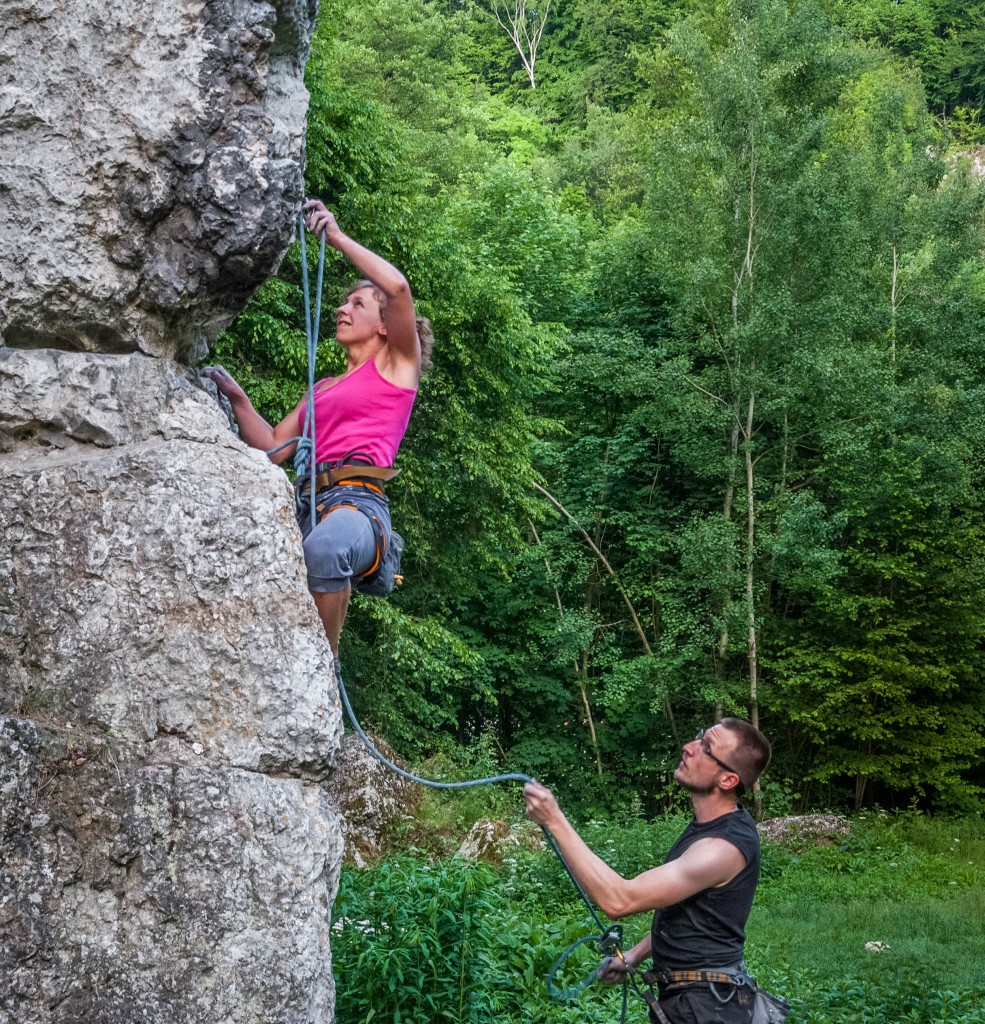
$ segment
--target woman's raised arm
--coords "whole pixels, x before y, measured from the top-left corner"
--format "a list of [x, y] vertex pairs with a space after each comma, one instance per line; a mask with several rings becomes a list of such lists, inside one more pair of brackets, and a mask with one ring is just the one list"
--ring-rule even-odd
[[390, 357], [409, 365], [419, 374], [421, 365], [421, 350], [417, 332], [414, 304], [408, 281], [400, 271], [386, 260], [351, 238], [340, 229], [334, 216], [319, 200], [308, 200], [304, 205], [308, 229], [316, 235], [325, 234], [326, 243], [344, 255], [387, 296], [387, 307], [385, 319], [387, 343]]

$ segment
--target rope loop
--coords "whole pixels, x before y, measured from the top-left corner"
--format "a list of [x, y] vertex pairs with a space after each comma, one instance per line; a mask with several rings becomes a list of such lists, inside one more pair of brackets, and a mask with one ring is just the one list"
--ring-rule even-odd
[[608, 965], [611, 956], [606, 957], [595, 968], [579, 981], [569, 986], [559, 987], [555, 981], [556, 976], [573, 953], [582, 946], [591, 943], [595, 943], [598, 949], [602, 948], [603, 935], [591, 935], [581, 937], [566, 947], [551, 967], [546, 978], [546, 985], [548, 993], [553, 999], [559, 1002], [567, 1002], [576, 998], [598, 979]]

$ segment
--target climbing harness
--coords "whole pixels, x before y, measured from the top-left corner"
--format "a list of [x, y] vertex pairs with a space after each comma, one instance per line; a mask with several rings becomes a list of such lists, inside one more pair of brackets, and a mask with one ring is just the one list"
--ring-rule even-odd
[[[379, 517], [337, 493], [325, 494], [335, 488], [354, 487], [370, 491], [385, 498], [385, 482], [396, 476], [400, 471], [390, 467], [377, 467], [365, 452], [350, 451], [336, 461], [317, 463], [315, 467], [315, 500], [313, 521], [318, 524], [332, 512], [341, 507], [354, 508], [369, 519], [374, 538], [375, 556], [371, 566], [363, 572], [352, 577], [352, 586], [360, 592], [373, 596], [387, 596], [396, 585], [402, 584], [404, 578], [400, 573], [400, 563], [404, 545], [403, 539], [391, 526], [389, 534]], [[296, 486], [296, 492], [301, 502], [302, 511], [312, 492], [310, 479], [304, 478]]]
[[[391, 527], [389, 535], [378, 516], [363, 509], [353, 502], [342, 498], [329, 506], [325, 500], [316, 505], [317, 522], [320, 522], [332, 512], [343, 507], [355, 509], [368, 519], [373, 532], [375, 555], [373, 563], [364, 572], [351, 576], [351, 585], [360, 592], [372, 596], [386, 596], [391, 593], [394, 587], [403, 584], [403, 577], [400, 573], [400, 563], [404, 545], [403, 538]], [[357, 484], [382, 494], [382, 490], [371, 484]], [[355, 484], [355, 481], [346, 481], [339, 485]]]
[[[635, 980], [635, 969], [629, 965], [621, 948], [623, 926], [616, 924], [604, 924], [584, 889], [573, 873], [555, 839], [546, 827], [541, 826], [545, 840], [560, 862], [600, 931], [600, 935], [586, 936], [569, 945], [551, 967], [546, 982], [548, 992], [556, 1001], [569, 1001], [579, 995], [601, 975], [613, 958], [619, 958], [627, 967], [626, 979], [623, 983], [621, 1020], [624, 1024], [626, 1018], [629, 987], [650, 1005], [655, 1005], [655, 1000], [651, 993], [644, 992]], [[340, 662], [335, 658], [334, 667], [338, 689], [345, 712], [355, 731], [373, 757], [405, 779], [426, 787], [444, 790], [462, 789], [499, 782], [514, 781], [525, 783], [536, 781], [525, 773], [505, 773], [472, 780], [445, 782], [427, 779], [404, 770], [382, 754], [362, 728], [351, 706], [342, 676]], [[580, 982], [570, 987], [560, 988], [553, 981], [574, 950], [595, 941], [599, 953], [605, 959]]]
[[725, 968], [678, 970], [651, 970], [640, 973], [642, 978], [651, 989], [649, 993], [644, 994], [654, 1019], [660, 1024], [672, 1024], [651, 991], [655, 985], [662, 997], [678, 991], [697, 987], [707, 989], [722, 1006], [734, 1001], [750, 1010], [750, 1024], [782, 1024], [789, 1012], [790, 1006], [786, 999], [771, 994], [760, 988], [754, 978], [747, 973], [743, 965], [743, 969]]
[[[370, 487], [381, 494], [385, 493], [385, 483], [399, 474], [401, 470], [390, 467], [379, 467], [367, 461], [369, 457], [358, 452], [350, 452], [337, 461], [320, 462], [315, 465], [315, 492], [318, 493], [333, 486], [354, 485]], [[310, 481], [304, 478], [298, 485], [304, 494], [309, 493]]]
[[[729, 968], [705, 968], [689, 971], [645, 971], [639, 976], [650, 986], [657, 986], [660, 995], [667, 995], [685, 988], [707, 988], [723, 1006], [735, 999], [737, 1005], [747, 1007], [752, 1013], [751, 1024], [782, 1024], [790, 1010], [789, 1002], [780, 995], [773, 995], [757, 984], [756, 979], [746, 972], [744, 967], [740, 970]], [[667, 1015], [656, 1004], [656, 1000], [647, 999], [654, 1017], [659, 1024], [672, 1024]], [[722, 986], [726, 989], [723, 995]]]

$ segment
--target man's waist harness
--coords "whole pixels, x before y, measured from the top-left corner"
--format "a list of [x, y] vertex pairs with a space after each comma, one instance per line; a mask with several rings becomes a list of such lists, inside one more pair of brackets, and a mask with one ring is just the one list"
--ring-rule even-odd
[[[754, 979], [743, 969], [719, 968], [706, 968], [686, 970], [651, 970], [640, 973], [647, 986], [658, 986], [660, 1000], [681, 990], [694, 987], [703, 987], [711, 991], [720, 1004], [724, 1004], [736, 999], [738, 1006], [748, 1005], [751, 1013], [750, 1024], [782, 1024], [789, 1011], [789, 1004], [781, 997], [773, 996], [759, 987]], [[651, 1020], [659, 1024], [672, 1024], [652, 992], [642, 992], [650, 1010]]]
[[752, 979], [743, 972], [730, 969], [690, 969], [686, 970], [651, 970], [642, 972], [641, 976], [648, 985], [659, 987], [661, 994], [696, 985], [736, 985], [740, 986], [752, 983]]

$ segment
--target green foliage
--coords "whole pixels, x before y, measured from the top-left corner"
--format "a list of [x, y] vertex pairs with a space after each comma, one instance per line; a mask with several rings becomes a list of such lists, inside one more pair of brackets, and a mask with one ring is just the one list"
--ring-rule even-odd
[[985, 62], [982, 55], [985, 38], [985, 6], [978, 0], [968, 2], [953, 0], [833, 0], [831, 7], [837, 18], [861, 38], [876, 41], [891, 48], [921, 68], [934, 108], [945, 113], [960, 105], [981, 107], [985, 93]]
[[[540, 463], [566, 508], [605, 547], [615, 574], [583, 574], [582, 594], [612, 624], [624, 592], [641, 612], [653, 658], [631, 660], [630, 646], [645, 642], [622, 622], [623, 637], [607, 637], [615, 657], [593, 640], [589, 656], [605, 686], [596, 697], [627, 761], [660, 726], [654, 691], [688, 716], [764, 705], [777, 725], [789, 715], [816, 781], [855, 776], [856, 803], [866, 796], [866, 780], [899, 781], [938, 800], [976, 799], [966, 775], [976, 759], [983, 696], [977, 662], [981, 621], [975, 605], [980, 526], [977, 511], [964, 503], [978, 468], [962, 437], [977, 436], [977, 398], [963, 375], [977, 360], [960, 339], [979, 336], [982, 309], [965, 276], [981, 248], [980, 187], [939, 156], [939, 142], [915, 77], [844, 37], [811, 5], [754, 2], [699, 9], [646, 64], [653, 106], [638, 111], [640, 130], [653, 140], [642, 215], [628, 218], [615, 253], [630, 267], [625, 295], [631, 303], [660, 267], [660, 336], [588, 335], [551, 390], [569, 408]], [[844, 617], [813, 632], [810, 616], [833, 604]], [[909, 560], [915, 607], [904, 611], [908, 593], [894, 575]], [[749, 625], [756, 628], [758, 672], [749, 675]], [[907, 557], [900, 517], [904, 505], [905, 522], [918, 534]], [[849, 494], [833, 485], [837, 476], [858, 472]], [[850, 538], [857, 527], [866, 533], [863, 556]], [[654, 315], [643, 306], [639, 319], [653, 331]], [[879, 485], [881, 460], [888, 460], [884, 490]], [[610, 253], [599, 249], [600, 277]]]
[[484, 1004], [493, 994], [485, 994], [475, 986], [472, 966], [476, 949], [490, 944], [490, 870], [462, 861], [448, 861], [441, 865], [422, 866], [409, 859], [387, 861], [371, 877], [345, 873], [334, 907], [332, 947], [337, 970], [344, 976], [359, 977], [359, 985], [339, 985], [336, 1010], [341, 1018], [352, 1021], [389, 1020], [399, 1022], [486, 1020]]
[[[555, 0], [532, 91], [508, 39], [477, 3], [429, 0], [322, 2], [309, 65], [308, 188], [336, 210], [344, 228], [403, 268], [438, 340], [390, 491], [396, 526], [406, 538], [405, 585], [388, 603], [354, 599], [341, 653], [356, 710], [408, 755], [528, 771], [559, 787], [567, 804], [587, 816], [612, 814], [627, 803], [649, 816], [681, 806], [672, 774], [681, 740], [722, 712], [759, 715], [777, 750], [762, 796], [772, 811], [822, 803], [910, 802], [957, 809], [980, 807], [983, 722], [982, 487], [983, 190], [968, 155], [947, 147], [980, 143], [982, 7], [946, 0], [618, 0]], [[215, 350], [272, 421], [290, 413], [306, 385], [297, 246]], [[327, 313], [352, 276], [344, 260], [329, 256], [320, 375], [339, 368]]]
[[[985, 949], [982, 876], [985, 871], [985, 831], [980, 820], [878, 815], [852, 820], [852, 832], [837, 845], [764, 846], [763, 876], [748, 929], [747, 962], [762, 986], [789, 998], [796, 1024], [936, 1022], [940, 1024], [982, 1024], [981, 964]], [[423, 865], [400, 857], [363, 871], [343, 869], [332, 939], [340, 1015], [353, 1022], [384, 1020], [504, 1022], [611, 1021], [618, 1012], [619, 991], [592, 986], [573, 1004], [552, 1003], [543, 982], [553, 962], [569, 943], [594, 932], [594, 926], [553, 854], [546, 851], [518, 855], [497, 872], [454, 859]], [[594, 823], [582, 828], [589, 844], [624, 875], [632, 875], [660, 861], [685, 822], [680, 816], [648, 824], [632, 820], [621, 826]], [[644, 935], [650, 921], [644, 914], [625, 922], [627, 944]], [[588, 949], [572, 973], [583, 977], [593, 965]], [[633, 1000], [628, 1020], [643, 1019], [644, 1008]], [[867, 952], [865, 942], [884, 942], [883, 952]]]

